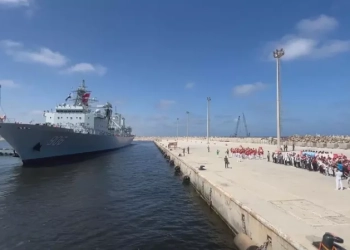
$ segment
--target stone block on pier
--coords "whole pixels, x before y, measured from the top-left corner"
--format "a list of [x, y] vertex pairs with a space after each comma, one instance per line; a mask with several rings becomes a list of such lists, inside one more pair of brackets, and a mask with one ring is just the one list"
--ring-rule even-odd
[[342, 149], [350, 149], [350, 143], [339, 143], [339, 148]]
[[307, 142], [306, 146], [307, 145], [309, 147], [316, 147], [317, 143], [313, 142]]
[[339, 147], [340, 146], [336, 143], [327, 143], [327, 148], [329, 148], [334, 149]]
[[269, 140], [265, 139], [261, 139], [260, 142], [260, 144], [269, 144]]

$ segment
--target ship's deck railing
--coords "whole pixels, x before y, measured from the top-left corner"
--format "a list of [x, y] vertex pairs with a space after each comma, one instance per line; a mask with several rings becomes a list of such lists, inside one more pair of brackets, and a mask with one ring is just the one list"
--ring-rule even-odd
[[[114, 126], [112, 127], [117, 128], [112, 132], [104, 131], [86, 127], [84, 125], [80, 125], [69, 123], [68, 123], [64, 125], [59, 125], [43, 123], [37, 123], [31, 125], [45, 126], [61, 128], [68, 129], [75, 133], [90, 134], [102, 135], [111, 136], [119, 135], [122, 136], [130, 136], [131, 134], [126, 133], [119, 127], [117, 123], [113, 122], [118, 126]], [[6, 123], [14, 123], [23, 124], [19, 122], [18, 121], [17, 123], [15, 119], [5, 119], [7, 120], [1, 122]], [[29, 124], [27, 123], [22, 123], [25, 124]]]

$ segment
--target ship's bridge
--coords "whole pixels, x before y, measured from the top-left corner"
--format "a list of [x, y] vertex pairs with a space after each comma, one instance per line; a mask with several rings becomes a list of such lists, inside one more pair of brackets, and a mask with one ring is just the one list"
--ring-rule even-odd
[[82, 106], [80, 106], [72, 105], [63, 104], [61, 105], [56, 106], [55, 110], [57, 111], [55, 112], [62, 113], [81, 113], [85, 111], [84, 107]]
[[46, 123], [53, 124], [61, 126], [66, 126], [64, 125], [70, 124], [75, 126], [79, 126], [83, 124], [85, 126], [93, 128], [94, 122], [94, 114], [90, 113], [88, 108], [81, 106], [76, 105], [60, 104], [55, 107], [55, 111], [54, 112], [50, 112], [48, 111], [44, 113]]

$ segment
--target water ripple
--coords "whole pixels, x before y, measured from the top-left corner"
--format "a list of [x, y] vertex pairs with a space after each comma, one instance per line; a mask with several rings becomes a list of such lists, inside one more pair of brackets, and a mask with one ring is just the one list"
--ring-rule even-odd
[[174, 175], [172, 170], [152, 143], [136, 143], [138, 144], [84, 162], [52, 168], [26, 169], [19, 167], [15, 158], [10, 158], [0, 164], [0, 249], [128, 249], [229, 249], [233, 249], [232, 234], [219, 218], [208, 207], [191, 187], [182, 186], [180, 178]]

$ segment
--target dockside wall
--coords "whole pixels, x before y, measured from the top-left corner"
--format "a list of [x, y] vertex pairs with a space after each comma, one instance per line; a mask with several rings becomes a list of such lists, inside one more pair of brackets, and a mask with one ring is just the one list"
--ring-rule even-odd
[[270, 240], [267, 250], [283, 250], [306, 249], [295, 242], [282, 232], [280, 231], [263, 218], [246, 206], [216, 185], [208, 178], [204, 177], [199, 169], [189, 165], [174, 151], [165, 147], [161, 142], [155, 141], [156, 145], [162, 153], [170, 157], [169, 161], [174, 161], [174, 166], [179, 166], [183, 175], [189, 177], [192, 185], [213, 210], [217, 213], [235, 234], [242, 233], [246, 234], [250, 238], [259, 246]]

